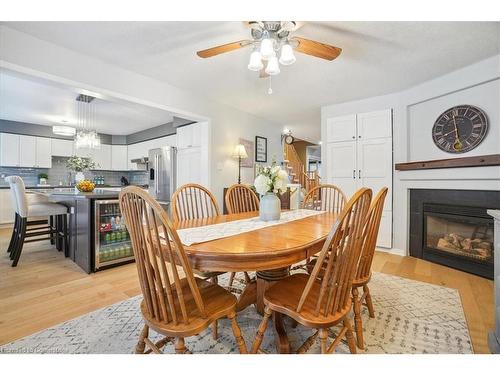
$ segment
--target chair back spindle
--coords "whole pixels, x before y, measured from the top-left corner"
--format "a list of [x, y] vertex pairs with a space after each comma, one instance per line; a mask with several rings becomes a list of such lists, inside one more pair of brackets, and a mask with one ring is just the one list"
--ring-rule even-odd
[[172, 212], [174, 221], [178, 221], [196, 219], [212, 217], [220, 215], [219, 207], [215, 198], [211, 192], [203, 186], [196, 184], [185, 184], [177, 189], [172, 196]]
[[228, 188], [225, 198], [226, 207], [229, 214], [233, 214], [246, 212], [257, 211], [259, 210], [259, 201], [254, 191], [247, 186], [242, 184], [235, 184]]
[[354, 280], [359, 280], [368, 279], [371, 274], [371, 267], [376, 246], [384, 204], [389, 188], [385, 187], [378, 192], [370, 206], [368, 213], [363, 235], [364, 240], [356, 275]]
[[[186, 306], [187, 302], [184, 297], [183, 288], [189, 288], [194, 299], [197, 308], [201, 316], [205, 317], [205, 308], [190, 265], [182, 244], [166, 213], [159, 204], [145, 191], [137, 187], [127, 187], [121, 191], [119, 198], [120, 207], [125, 219], [126, 226], [130, 233], [141, 288], [149, 314], [155, 319], [165, 323], [188, 323], [190, 318]], [[184, 275], [179, 274], [178, 266], [182, 271]]]
[[352, 283], [360, 255], [363, 238], [363, 230], [372, 195], [372, 190], [363, 187], [349, 200], [327, 237], [299, 301], [296, 312], [300, 312], [311, 292], [313, 285], [317, 281], [319, 274], [323, 273], [320, 280], [320, 288], [319, 295], [315, 303], [315, 312], [316, 316], [321, 314], [325, 316], [341, 312], [349, 308], [351, 302], [350, 295]]
[[340, 188], [334, 185], [330, 185], [324, 184], [325, 185], [320, 185], [310, 190], [308, 194], [304, 197], [303, 208], [330, 212], [339, 214], [343, 209], [347, 200], [345, 195]]

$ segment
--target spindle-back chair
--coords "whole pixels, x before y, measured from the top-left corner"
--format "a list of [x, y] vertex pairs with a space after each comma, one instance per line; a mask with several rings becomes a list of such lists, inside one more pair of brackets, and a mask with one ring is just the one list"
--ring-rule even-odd
[[345, 194], [343, 193], [341, 189], [334, 185], [328, 184], [322, 184], [310, 190], [304, 198], [303, 204], [303, 208], [338, 213], [342, 212], [344, 206], [347, 201]]
[[[375, 318], [373, 305], [368, 284], [371, 278], [371, 267], [376, 246], [385, 199], [388, 192], [388, 188], [384, 186], [377, 194], [371, 203], [363, 233], [363, 244], [357, 269], [352, 286], [352, 293], [354, 317], [356, 335], [358, 347], [364, 350], [364, 341], [361, 314], [361, 306], [365, 302], [371, 318]], [[363, 293], [360, 298], [358, 291], [359, 286], [363, 288]]]
[[188, 220], [195, 219], [206, 218], [220, 215], [220, 210], [217, 201], [211, 192], [206, 188], [198, 184], [185, 184], [177, 189], [172, 196], [172, 213], [174, 221]]
[[[130, 233], [141, 288], [144, 299], [140, 305], [145, 324], [136, 347], [136, 353], [144, 353], [146, 346], [150, 348], [146, 352], [160, 353], [160, 349], [168, 343], [175, 340], [175, 353], [185, 353], [187, 350], [184, 343], [184, 338], [198, 334], [219, 318], [226, 317], [230, 319], [234, 335], [240, 351], [245, 354], [246, 347], [236, 320], [236, 297], [220, 286], [195, 277], [181, 242], [166, 213], [159, 204], [143, 189], [136, 187], [127, 187], [121, 191], [119, 198], [120, 207], [125, 219], [126, 226]], [[149, 338], [149, 328], [165, 336], [165, 337], [154, 344]]]
[[[351, 292], [352, 282], [355, 275], [363, 240], [363, 229], [371, 199], [372, 193], [370, 189], [362, 188], [350, 199], [329, 233], [327, 237], [311, 275], [299, 274], [294, 274], [272, 285], [264, 294], [265, 311], [252, 348], [253, 353], [258, 352], [270, 317], [273, 312], [287, 315], [300, 324], [318, 330], [304, 342], [297, 352], [302, 353], [306, 352], [314, 342], [319, 333], [321, 353], [332, 353], [342, 338], [346, 337], [351, 353], [356, 353], [356, 345], [348, 315], [352, 305]], [[327, 347], [328, 329], [342, 322], [343, 326], [331, 345]], [[321, 270], [322, 278], [317, 278]]]

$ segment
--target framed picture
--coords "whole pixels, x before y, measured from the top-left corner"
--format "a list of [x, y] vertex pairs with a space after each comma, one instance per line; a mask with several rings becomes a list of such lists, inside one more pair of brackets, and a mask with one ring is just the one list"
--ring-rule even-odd
[[254, 150], [254, 145], [252, 141], [240, 138], [239, 139], [239, 143], [243, 145], [244, 145], [246, 151], [248, 156], [247, 158], [241, 160], [241, 167], [246, 168], [253, 168], [254, 166], [254, 154], [253, 156]]
[[255, 161], [258, 162], [267, 162], [267, 138], [258, 136], [256, 136], [255, 139]]

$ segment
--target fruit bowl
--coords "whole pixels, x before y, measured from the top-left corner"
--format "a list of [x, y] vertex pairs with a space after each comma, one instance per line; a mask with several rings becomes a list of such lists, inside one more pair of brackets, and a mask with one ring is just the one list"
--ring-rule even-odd
[[82, 180], [76, 184], [76, 188], [81, 192], [91, 192], [94, 190], [95, 186], [95, 185], [92, 181], [88, 180]]

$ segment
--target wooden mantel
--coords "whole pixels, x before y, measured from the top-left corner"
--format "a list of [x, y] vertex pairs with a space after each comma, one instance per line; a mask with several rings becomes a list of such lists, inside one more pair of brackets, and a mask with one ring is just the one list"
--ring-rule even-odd
[[395, 170], [402, 171], [416, 170], [449, 168], [472, 167], [495, 166], [500, 166], [500, 154], [490, 154], [492, 155], [487, 155], [467, 157], [454, 158], [434, 160], [403, 163], [399, 163], [395, 164]]

